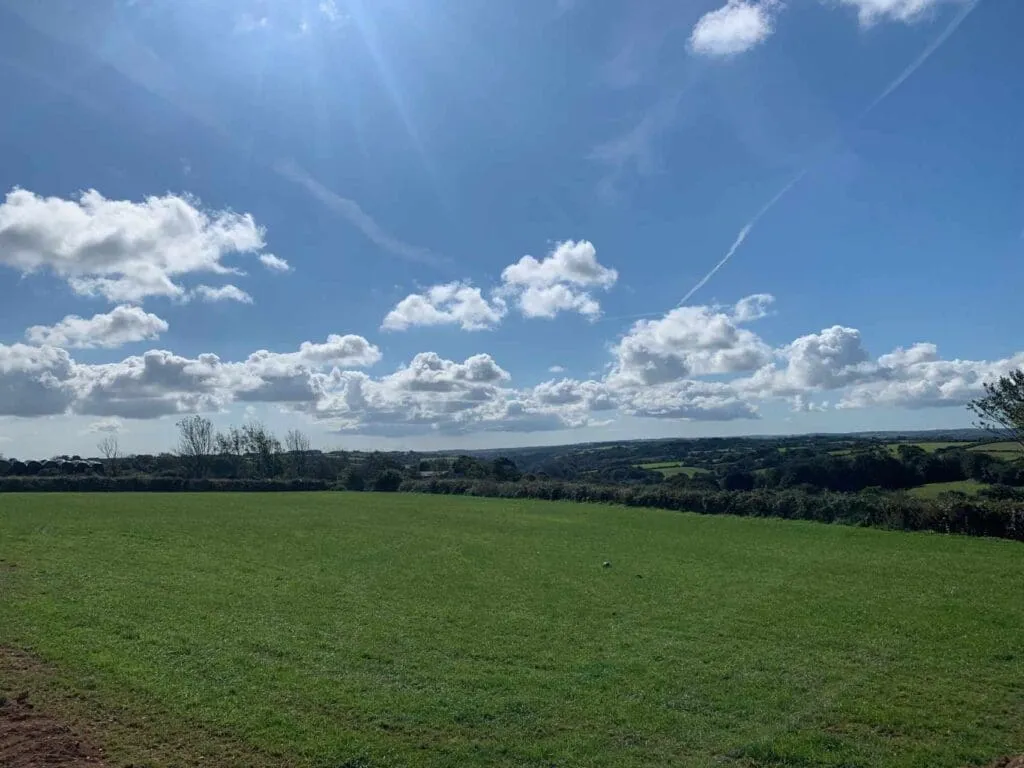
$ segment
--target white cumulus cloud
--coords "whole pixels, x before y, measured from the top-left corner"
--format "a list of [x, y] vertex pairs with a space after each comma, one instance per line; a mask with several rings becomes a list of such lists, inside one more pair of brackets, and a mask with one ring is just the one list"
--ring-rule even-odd
[[38, 347], [21, 344], [7, 345], [0, 344], [0, 415], [26, 417], [60, 414], [66, 411], [76, 397], [73, 381], [75, 370], [74, 362], [65, 350], [47, 346]]
[[155, 339], [168, 330], [168, 323], [154, 314], [143, 311], [140, 307], [122, 305], [105, 314], [97, 314], [89, 319], [70, 314], [53, 326], [31, 326], [25, 333], [26, 339], [34, 344], [70, 348], [112, 348], [135, 342]]
[[191, 292], [190, 296], [205, 302], [212, 303], [224, 301], [234, 301], [247, 304], [253, 304], [253, 299], [249, 294], [231, 283], [223, 286], [214, 287], [206, 285], [201, 285], [197, 287]]
[[344, 372], [340, 374], [334, 391], [315, 406], [314, 416], [331, 420], [343, 430], [369, 434], [397, 436], [435, 432], [457, 434], [479, 431], [541, 431], [578, 425], [563, 416], [557, 408], [546, 408], [508, 386], [511, 376], [487, 354], [475, 355], [461, 362], [445, 359], [434, 352], [417, 354], [408, 365], [387, 376], [375, 379], [362, 373]]
[[455, 282], [434, 286], [421, 293], [410, 294], [399, 302], [385, 317], [381, 327], [385, 330], [399, 331], [418, 326], [458, 325], [464, 330], [472, 331], [493, 328], [503, 320], [510, 304], [525, 317], [551, 319], [563, 312], [575, 312], [595, 320], [601, 313], [600, 304], [588, 290], [596, 288], [607, 290], [618, 280], [618, 272], [599, 263], [592, 242], [582, 241], [562, 241], [541, 261], [528, 254], [504, 269], [501, 275], [501, 284], [486, 297], [481, 290], [467, 282]]
[[[799, 412], [839, 408], [926, 408], [962, 405], [982, 392], [984, 383], [1024, 364], [1024, 352], [991, 361], [943, 359], [935, 345], [923, 341], [873, 357], [858, 329], [837, 324], [773, 347], [746, 325], [765, 316], [774, 299], [759, 293], [727, 306], [678, 306], [660, 318], [638, 322], [613, 346], [605, 375], [587, 379], [555, 378], [530, 386], [514, 386], [512, 375], [486, 352], [459, 360], [421, 351], [391, 373], [375, 376], [362, 370], [382, 360], [381, 350], [362, 336], [332, 334], [322, 341], [304, 341], [289, 351], [258, 350], [241, 359], [227, 360], [210, 353], [187, 356], [158, 348], [117, 361], [96, 364], [76, 362], [63, 347], [82, 341], [140, 335], [124, 329], [159, 322], [132, 306], [88, 319], [70, 317], [54, 326], [30, 329], [28, 336], [37, 344], [0, 345], [0, 416], [34, 417], [67, 414], [96, 417], [96, 424], [119, 425], [122, 419], [148, 419], [222, 410], [233, 404], [277, 404], [344, 432], [392, 436], [486, 432], [534, 432], [596, 426], [620, 416], [681, 421], [722, 421], [758, 418], [765, 403], [782, 403]], [[128, 320], [117, 324], [109, 319], [123, 310]]]
[[551, 318], [564, 311], [575, 311], [592, 318], [600, 314], [600, 305], [587, 290], [591, 288], [610, 289], [618, 279], [617, 270], [601, 265], [597, 260], [595, 247], [588, 240], [560, 242], [542, 261], [528, 255], [503, 270], [500, 294], [513, 298], [522, 314], [527, 317]]
[[689, 42], [691, 50], [697, 54], [720, 57], [746, 52], [766, 40], [774, 32], [774, 17], [780, 4], [769, 0], [754, 3], [747, 0], [727, 0], [725, 5], [702, 16], [693, 28]]
[[528, 318], [542, 318], [551, 319], [561, 312], [573, 311], [593, 319], [601, 314], [600, 304], [588, 293], [574, 290], [563, 283], [544, 287], [529, 286], [518, 295], [518, 306], [522, 314]]
[[173, 195], [151, 196], [140, 202], [108, 199], [91, 189], [72, 199], [42, 196], [17, 188], [9, 192], [0, 207], [0, 264], [24, 274], [49, 272], [66, 281], [73, 290], [81, 295], [101, 296], [112, 302], [139, 302], [150, 296], [185, 298], [186, 291], [179, 278], [196, 273], [226, 274], [238, 271], [223, 264], [225, 255], [257, 253], [264, 248], [263, 232], [250, 215], [224, 211], [204, 212], [192, 198]]
[[382, 324], [382, 329], [399, 331], [418, 326], [458, 325], [464, 330], [473, 331], [491, 328], [498, 324], [506, 313], [505, 303], [499, 297], [488, 301], [482, 294], [480, 289], [459, 281], [431, 287], [424, 293], [410, 295], [401, 300], [387, 315]]
[[674, 309], [658, 320], [643, 320], [636, 323], [614, 348], [615, 366], [610, 378], [622, 386], [659, 385], [697, 375], [730, 374], [756, 370], [772, 359], [772, 350], [761, 338], [741, 324], [761, 315], [753, 307], [766, 307], [771, 300], [769, 296], [760, 295], [741, 300], [731, 311], [705, 306], [685, 306]]

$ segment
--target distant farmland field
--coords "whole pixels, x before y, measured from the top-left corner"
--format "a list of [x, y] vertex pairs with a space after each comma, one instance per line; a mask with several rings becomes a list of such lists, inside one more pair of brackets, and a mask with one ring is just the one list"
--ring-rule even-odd
[[[940, 441], [928, 441], [924, 442], [913, 442], [908, 444], [930, 453], [943, 449], [950, 448], [959, 447], [963, 448], [969, 446], [969, 443], [962, 442]], [[898, 450], [900, 443], [889, 444], [889, 449], [894, 452]]]
[[682, 465], [678, 462], [654, 462], [639, 465], [641, 468], [659, 472], [665, 477], [669, 477], [680, 474], [685, 474], [690, 477], [702, 472], [706, 472], [706, 470], [696, 467], [686, 466]]
[[1024, 751], [1024, 549], [1019, 543], [783, 521], [718, 517], [567, 503], [385, 494], [210, 494], [8, 495], [0, 497], [0, 656], [0, 695], [23, 691], [106, 745], [110, 765], [397, 766], [901, 766], [957, 768]]
[[973, 495], [990, 486], [977, 480], [968, 479], [959, 481], [932, 483], [913, 488], [908, 491], [911, 495], [923, 498], [937, 498], [941, 493], [953, 491], [964, 493], [969, 495]]
[[[930, 453], [943, 449], [956, 447], [969, 448], [971, 443], [963, 442], [941, 441], [927, 441], [923, 442], [897, 442], [885, 444], [885, 448], [893, 455], [898, 455], [899, 448], [904, 445], [916, 447]], [[846, 448], [829, 451], [830, 455], [839, 456], [846, 456], [864, 451], [869, 450], [870, 446], [861, 446], [854, 448]]]
[[1011, 459], [1019, 458], [1024, 455], [1024, 447], [1018, 443], [1009, 441], [988, 443], [973, 446], [969, 450], [987, 453], [998, 458]]

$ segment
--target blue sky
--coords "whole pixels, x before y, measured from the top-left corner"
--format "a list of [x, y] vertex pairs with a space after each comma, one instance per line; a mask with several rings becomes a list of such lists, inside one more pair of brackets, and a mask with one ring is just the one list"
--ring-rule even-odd
[[90, 451], [111, 431], [130, 452], [170, 449], [179, 416], [200, 411], [220, 426], [258, 418], [280, 432], [299, 427], [320, 447], [452, 448], [648, 437], [965, 426], [971, 421], [963, 405], [992, 377], [1024, 363], [1018, 316], [1024, 245], [1024, 151], [1021, 146], [1024, 6], [1012, 0], [719, 0], [619, 2], [532, 0], [512, 3], [310, 0], [39, 0], [0, 0], [0, 158], [0, 452], [20, 456]]

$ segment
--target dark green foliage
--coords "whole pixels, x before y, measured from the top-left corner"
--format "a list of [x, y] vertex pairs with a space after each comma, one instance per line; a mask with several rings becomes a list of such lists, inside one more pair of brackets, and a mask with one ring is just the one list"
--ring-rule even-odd
[[753, 490], [755, 483], [755, 478], [752, 473], [742, 471], [734, 470], [726, 473], [722, 479], [721, 486], [723, 490], [730, 491], [748, 491]]
[[312, 479], [238, 479], [192, 478], [176, 476], [65, 476], [42, 476], [11, 476], [0, 478], [0, 492], [232, 492], [285, 491], [316, 490], [321, 491], [333, 489], [334, 484], [328, 481]]
[[353, 467], [346, 470], [341, 480], [341, 486], [344, 490], [353, 491], [364, 491], [366, 487], [366, 479], [362, 467]]
[[379, 492], [397, 492], [403, 480], [401, 473], [393, 469], [386, 469], [376, 476], [373, 481], [372, 490]]
[[491, 468], [486, 462], [467, 455], [459, 455], [454, 461], [451, 468], [451, 474], [456, 477], [462, 477], [476, 479], [483, 479], [491, 476]]
[[491, 471], [491, 476], [498, 481], [518, 481], [522, 475], [515, 463], [510, 459], [503, 457], [499, 457], [492, 462]]

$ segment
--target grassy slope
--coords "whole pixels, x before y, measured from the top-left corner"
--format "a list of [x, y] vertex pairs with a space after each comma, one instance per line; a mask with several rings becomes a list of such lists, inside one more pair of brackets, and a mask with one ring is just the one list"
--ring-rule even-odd
[[232, 739], [315, 766], [496, 765], [961, 766], [1024, 748], [1024, 549], [1016, 543], [816, 525], [541, 502], [371, 494], [39, 495], [0, 495], [0, 558], [19, 565], [0, 574], [0, 642], [28, 647], [63, 671], [65, 683], [149, 718], [152, 733], [199, 723]]

